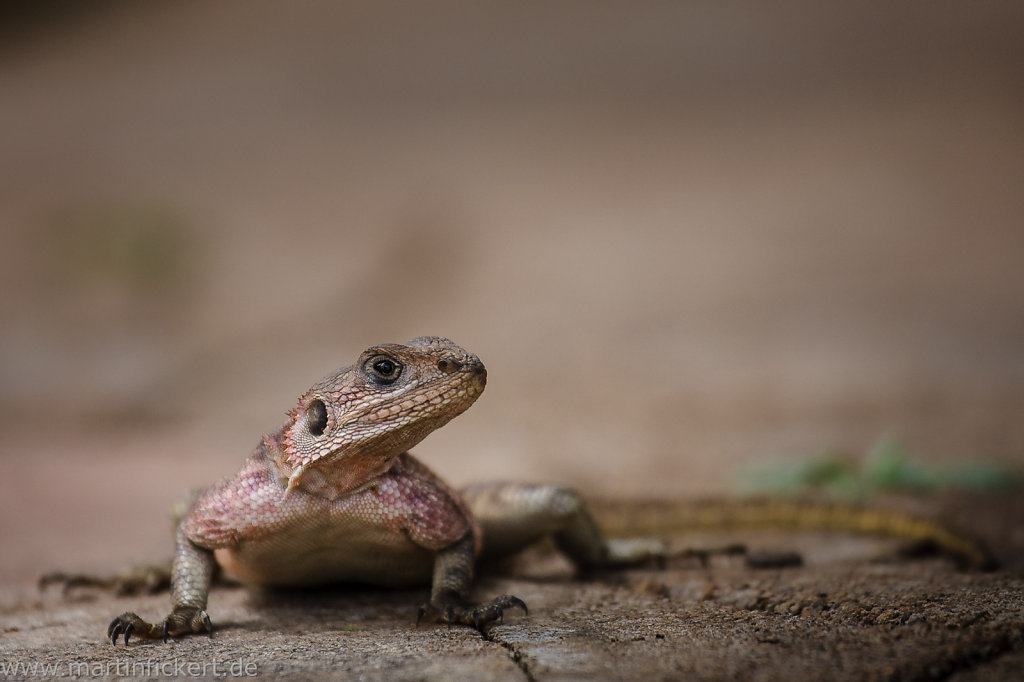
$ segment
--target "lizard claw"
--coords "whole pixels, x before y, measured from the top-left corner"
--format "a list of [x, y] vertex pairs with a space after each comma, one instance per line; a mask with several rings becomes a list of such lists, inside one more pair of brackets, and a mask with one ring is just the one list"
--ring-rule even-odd
[[522, 609], [524, 615], [528, 615], [528, 609], [526, 603], [522, 600], [516, 597], [511, 595], [507, 595], [508, 606], [514, 606]]
[[122, 630], [121, 617], [117, 617], [109, 625], [107, 631], [107, 636], [111, 641], [112, 644], [116, 646], [118, 636]]
[[212, 639], [213, 633], [213, 628], [211, 620], [209, 616], [205, 610], [200, 613], [203, 623], [203, 625], [210, 638]]

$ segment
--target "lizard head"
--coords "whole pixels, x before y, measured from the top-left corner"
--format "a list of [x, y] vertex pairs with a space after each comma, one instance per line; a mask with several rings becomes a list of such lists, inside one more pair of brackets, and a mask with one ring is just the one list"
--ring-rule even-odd
[[281, 476], [287, 479], [287, 491], [300, 488], [312, 493], [332, 498], [361, 486], [387, 470], [397, 456], [413, 447], [433, 431], [468, 409], [483, 391], [486, 383], [486, 370], [478, 357], [442, 337], [418, 337], [406, 345], [388, 344], [374, 346], [363, 352], [356, 363], [328, 375], [304, 394], [282, 430], [276, 457]]

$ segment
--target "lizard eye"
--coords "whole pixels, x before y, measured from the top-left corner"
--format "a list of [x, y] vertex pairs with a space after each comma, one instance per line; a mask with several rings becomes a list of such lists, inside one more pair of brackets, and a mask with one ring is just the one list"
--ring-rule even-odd
[[397, 380], [401, 373], [402, 369], [402, 365], [397, 361], [387, 356], [376, 356], [367, 361], [365, 368], [368, 375], [376, 382], [380, 384], [390, 384]]
[[327, 426], [328, 418], [326, 406], [322, 400], [316, 399], [309, 404], [306, 411], [306, 420], [308, 429], [311, 434], [315, 436], [319, 436], [323, 434]]

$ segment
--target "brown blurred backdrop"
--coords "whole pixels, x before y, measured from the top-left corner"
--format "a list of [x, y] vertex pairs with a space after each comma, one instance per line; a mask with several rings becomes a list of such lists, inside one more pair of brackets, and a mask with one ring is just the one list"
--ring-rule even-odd
[[482, 478], [562, 480], [592, 492], [628, 495], [695, 495], [727, 491], [736, 473], [751, 463], [839, 448], [858, 455], [887, 433], [898, 436], [915, 455], [938, 462], [979, 457], [1024, 464], [1024, 3], [678, 3], [289, 3], [9, 3], [0, 33], [0, 306], [0, 421], [4, 474], [0, 478], [0, 577], [22, 581], [47, 568], [106, 568], [169, 554], [166, 509], [180, 490], [233, 472], [262, 434], [275, 429], [307, 385], [373, 343], [444, 334], [478, 353], [490, 369], [490, 385], [477, 407], [417, 448], [424, 460], [458, 484]]

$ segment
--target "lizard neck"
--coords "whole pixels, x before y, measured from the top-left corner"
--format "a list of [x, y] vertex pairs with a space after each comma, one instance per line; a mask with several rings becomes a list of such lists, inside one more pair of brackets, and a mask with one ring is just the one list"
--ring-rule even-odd
[[289, 462], [284, 448], [285, 430], [283, 429], [272, 435], [265, 436], [259, 447], [265, 457], [275, 470], [276, 477], [286, 495], [291, 494], [298, 490], [308, 494], [332, 500], [365, 487], [390, 469], [395, 463], [401, 453], [393, 454], [376, 451], [353, 452], [345, 456], [345, 466], [338, 466], [336, 462], [330, 466], [320, 466], [313, 464], [295, 467]]

